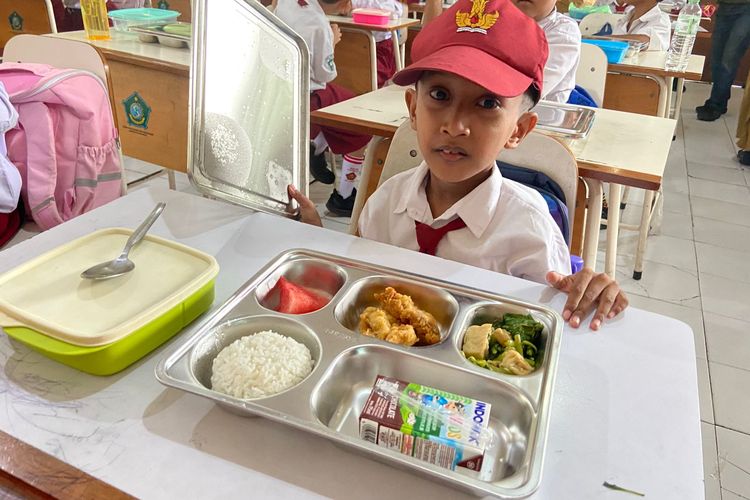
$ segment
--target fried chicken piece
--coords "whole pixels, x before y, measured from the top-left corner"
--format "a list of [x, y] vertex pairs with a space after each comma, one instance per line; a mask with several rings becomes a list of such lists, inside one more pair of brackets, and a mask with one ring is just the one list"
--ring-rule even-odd
[[418, 341], [417, 337], [412, 326], [399, 324], [396, 319], [381, 308], [373, 307], [367, 307], [360, 315], [360, 321], [359, 326], [360, 332], [364, 335], [373, 337], [393, 343], [407, 346], [411, 346]]
[[412, 325], [395, 324], [391, 327], [390, 331], [384, 340], [389, 342], [406, 346], [412, 346], [419, 340]]
[[391, 329], [392, 317], [382, 309], [374, 307], [367, 307], [360, 315], [360, 321], [359, 326], [360, 332], [364, 335], [373, 337], [383, 339], [387, 336]]
[[440, 341], [440, 331], [436, 319], [431, 314], [416, 307], [411, 297], [407, 295], [398, 293], [393, 287], [387, 287], [383, 292], [375, 295], [375, 299], [379, 301], [385, 311], [395, 317], [400, 323], [412, 325], [421, 345], [431, 345]]

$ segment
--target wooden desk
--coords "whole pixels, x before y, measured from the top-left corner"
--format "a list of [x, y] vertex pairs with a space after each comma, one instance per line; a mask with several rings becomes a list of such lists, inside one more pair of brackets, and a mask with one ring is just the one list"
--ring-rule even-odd
[[[187, 144], [190, 50], [166, 47], [159, 44], [142, 43], [134, 36], [113, 31], [111, 41], [89, 41], [83, 31], [48, 35], [57, 37], [87, 42], [101, 50], [109, 66], [122, 146], [124, 154], [177, 171], [187, 171]], [[141, 109], [146, 111], [144, 117], [134, 116], [130, 107], [137, 98], [141, 104]]]
[[[474, 498], [429, 479], [360, 456], [307, 433], [261, 418], [248, 418], [229, 413], [208, 400], [159, 385], [153, 371], [165, 350], [157, 350], [120, 374], [104, 378], [84, 374], [38, 355], [0, 335], [0, 393], [4, 410], [0, 414], [0, 430], [138, 498], [355, 498], [363, 500], [404, 497], [459, 500]], [[693, 335], [686, 323], [630, 307], [619, 319], [606, 323], [598, 333], [564, 327], [541, 485], [531, 500], [630, 498], [603, 488], [604, 479], [647, 494], [646, 499], [697, 499], [704, 493], [697, 377]], [[299, 247], [340, 255], [544, 304], [561, 312], [566, 298], [545, 286], [418, 253], [250, 211], [232, 205], [158, 188], [146, 187], [2, 252], [0, 272], [6, 271], [53, 248], [103, 227], [135, 227], [160, 200], [168, 206], [150, 232], [214, 255], [220, 265], [213, 311], [281, 251]], [[17, 447], [2, 443], [4, 456], [17, 456]], [[195, 331], [189, 327], [174, 340], [178, 343]], [[422, 350], [417, 355], [430, 357], [429, 350]]]
[[397, 71], [403, 69], [403, 60], [401, 56], [401, 52], [399, 42], [399, 38], [397, 35], [398, 30], [407, 28], [419, 24], [420, 20], [406, 18], [392, 19], [385, 25], [374, 25], [355, 23], [351, 17], [345, 16], [339, 16], [329, 15], [328, 18], [331, 23], [336, 24], [342, 27], [361, 29], [380, 32], [391, 32], [391, 39], [393, 43]]
[[[622, 63], [608, 65], [608, 76], [605, 89], [604, 107], [621, 111], [638, 112], [660, 116], [668, 117], [672, 103], [672, 79], [677, 78], [677, 93], [674, 104], [678, 111], [682, 97], [682, 84], [685, 79], [700, 81], [705, 61], [705, 56], [691, 54], [687, 69], [683, 72], [669, 71], [665, 70], [666, 56], [666, 51], [643, 51], [630, 58], [626, 58]], [[631, 76], [651, 78], [658, 86], [658, 101], [655, 107], [655, 113], [650, 112], [653, 108], [644, 108], [643, 87]]]
[[[641, 188], [656, 192], [660, 187], [676, 124], [675, 120], [597, 108], [595, 121], [589, 134], [585, 139], [564, 141], [575, 155], [581, 176], [587, 179], [590, 191], [583, 260], [587, 266], [594, 267], [596, 258], [601, 210], [601, 182]], [[392, 137], [396, 130], [409, 116], [404, 99], [405, 87], [389, 86], [378, 90], [316, 111], [311, 114], [311, 122], [382, 137]], [[619, 211], [613, 210], [608, 225], [608, 244], [605, 271], [613, 276], [616, 263], [616, 246], [619, 228]], [[377, 175], [369, 177], [377, 185], [378, 179]], [[618, 193], [611, 193], [619, 200]]]

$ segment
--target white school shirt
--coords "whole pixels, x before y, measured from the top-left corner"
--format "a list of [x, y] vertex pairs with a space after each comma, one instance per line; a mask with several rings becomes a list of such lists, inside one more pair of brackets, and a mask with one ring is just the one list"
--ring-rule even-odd
[[447, 233], [437, 246], [436, 256], [490, 270], [543, 283], [548, 271], [556, 271], [567, 276], [571, 271], [569, 250], [559, 229], [549, 213], [547, 205], [539, 192], [503, 177], [498, 168], [493, 168], [490, 177], [438, 217], [433, 218], [426, 196], [425, 186], [429, 169], [424, 161], [418, 167], [395, 175], [378, 188], [365, 204], [358, 223], [359, 234], [365, 238], [417, 251], [419, 247], [416, 237], [415, 221], [435, 227], [441, 227], [458, 216], [466, 223], [467, 227]]
[[566, 102], [575, 86], [575, 76], [580, 57], [581, 35], [579, 27], [573, 19], [560, 13], [555, 10], [537, 23], [544, 32], [548, 43], [549, 53], [547, 61], [544, 68], [543, 79], [542, 99], [555, 102]]
[[[398, 0], [352, 0], [352, 8], [364, 8], [385, 10], [395, 14], [396, 18], [401, 18], [403, 15], [403, 4]], [[391, 31], [381, 32], [372, 31], [372, 33], [376, 42], [391, 39]]]
[[333, 32], [325, 13], [320, 6], [317, 0], [279, 0], [274, 14], [304, 39], [310, 53], [310, 91], [324, 89], [327, 83], [335, 79], [337, 74], [334, 59]]
[[18, 114], [11, 102], [3, 83], [0, 81], [0, 213], [9, 213], [16, 209], [18, 204], [22, 185], [22, 179], [18, 168], [7, 158], [7, 149], [5, 139], [5, 133], [17, 126]]
[[645, 13], [638, 19], [634, 20], [629, 30], [628, 24], [633, 14], [633, 10], [627, 11], [623, 17], [613, 27], [613, 34], [618, 35], [631, 34], [649, 36], [650, 40], [647, 50], [662, 51], [669, 49], [671, 26], [671, 22], [669, 16], [660, 9], [658, 5], [655, 6]]

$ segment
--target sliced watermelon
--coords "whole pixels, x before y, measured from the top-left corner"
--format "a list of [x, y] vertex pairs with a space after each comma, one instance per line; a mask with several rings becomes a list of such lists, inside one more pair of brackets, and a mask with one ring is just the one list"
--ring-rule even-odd
[[279, 303], [275, 310], [279, 312], [293, 314], [302, 314], [315, 311], [327, 305], [330, 299], [319, 295], [289, 281], [283, 276], [279, 278], [273, 290], [269, 293], [273, 294], [276, 290], [279, 294]]

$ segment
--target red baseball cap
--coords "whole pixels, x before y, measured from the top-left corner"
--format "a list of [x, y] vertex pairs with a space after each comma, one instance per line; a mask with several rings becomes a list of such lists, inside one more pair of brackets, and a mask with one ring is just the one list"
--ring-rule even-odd
[[418, 81], [424, 71], [439, 71], [455, 74], [487, 89], [491, 92], [502, 97], [513, 97], [523, 94], [533, 83], [541, 96], [544, 68], [548, 54], [548, 45], [544, 33], [534, 20], [515, 7], [510, 0], [458, 0], [453, 6], [424, 27], [415, 39], [411, 49], [412, 63], [393, 77], [395, 84], [409, 85]]

